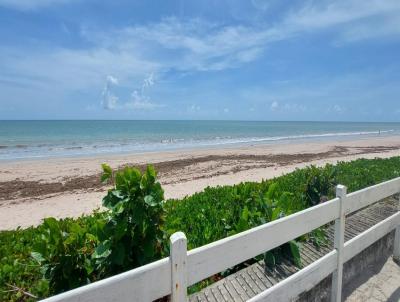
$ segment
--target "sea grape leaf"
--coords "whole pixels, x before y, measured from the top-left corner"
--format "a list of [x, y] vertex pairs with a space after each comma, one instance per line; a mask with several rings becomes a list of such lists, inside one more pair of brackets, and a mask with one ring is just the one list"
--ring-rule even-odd
[[31, 252], [31, 254], [32, 258], [38, 262], [39, 263], [41, 263], [45, 261], [45, 258], [38, 252]]
[[294, 262], [296, 266], [301, 267], [302, 263], [301, 265], [300, 249], [299, 244], [294, 240], [293, 240], [289, 242], [291, 252], [293, 259]]
[[152, 195], [146, 195], [144, 198], [145, 203], [150, 206], [156, 206], [157, 204], [157, 202]]
[[272, 251], [267, 251], [269, 252], [264, 253], [264, 262], [266, 266], [270, 267], [274, 267], [276, 263], [275, 258], [275, 257]]
[[111, 253], [111, 251], [109, 248], [109, 241], [107, 240], [98, 245], [95, 250], [93, 254], [93, 258], [95, 259], [100, 258], [104, 258], [108, 257]]

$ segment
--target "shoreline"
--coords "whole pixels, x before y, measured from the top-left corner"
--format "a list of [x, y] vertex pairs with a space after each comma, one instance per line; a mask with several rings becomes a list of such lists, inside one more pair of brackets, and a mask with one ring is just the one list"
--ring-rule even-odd
[[384, 131], [360, 132], [326, 133], [320, 134], [299, 135], [279, 137], [271, 137], [267, 139], [259, 138], [261, 139], [248, 140], [240, 142], [228, 142], [216, 144], [205, 144], [182, 146], [177, 146], [155, 150], [108, 151], [103, 153], [100, 152], [96, 153], [86, 152], [82, 154], [75, 154], [63, 155], [22, 157], [18, 158], [0, 158], [0, 167], [2, 163], [34, 162], [39, 161], [57, 160], [78, 159], [86, 159], [110, 157], [118, 157], [138, 155], [154, 154], [175, 152], [194, 152], [202, 150], [209, 151], [223, 149], [234, 149], [250, 147], [277, 145], [312, 143], [319, 143], [335, 141], [342, 142], [358, 140], [364, 140], [395, 137], [400, 135], [399, 133], [395, 134], [391, 133], [395, 130], [382, 130]]
[[[314, 143], [337, 141], [343, 142], [348, 141], [390, 137], [396, 136], [400, 136], [400, 132], [393, 130], [384, 130], [352, 132], [346, 132], [311, 134], [304, 134], [263, 138], [254, 137], [245, 139], [242, 141], [236, 141], [216, 143], [208, 143], [195, 145], [187, 144], [189, 145], [164, 146], [163, 148], [139, 149], [113, 151], [93, 152], [91, 151], [80, 154], [62, 154], [33, 156], [33, 154], [25, 157], [5, 158], [0, 157], [0, 165], [3, 163], [28, 162], [34, 161], [76, 159], [81, 159], [124, 156], [174, 152], [184, 152], [204, 150], [233, 149], [251, 146], [261, 146], [281, 144], [291, 144]], [[72, 147], [66, 149], [82, 149], [83, 147]]]
[[165, 191], [165, 198], [180, 198], [200, 191], [208, 186], [231, 185], [245, 181], [259, 181], [281, 175], [311, 164], [319, 166], [343, 160], [348, 161], [360, 158], [391, 157], [400, 155], [400, 136], [382, 136], [380, 137], [366, 137], [349, 140], [333, 140], [314, 142], [298, 142], [248, 145], [190, 150], [181, 150], [133, 154], [106, 155], [80, 158], [57, 158], [42, 160], [7, 162], [0, 162], [0, 230], [15, 228], [19, 225], [25, 227], [38, 224], [44, 217], [53, 216], [58, 218], [73, 217], [91, 213], [95, 209], [101, 207], [101, 200], [107, 189], [99, 180], [101, 163], [108, 163], [114, 170], [127, 165], [135, 165], [143, 168], [146, 163], [153, 163], [159, 172], [159, 179]]

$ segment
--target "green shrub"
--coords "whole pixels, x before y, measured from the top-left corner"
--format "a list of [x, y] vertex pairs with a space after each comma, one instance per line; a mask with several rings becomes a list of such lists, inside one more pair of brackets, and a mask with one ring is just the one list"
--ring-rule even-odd
[[22, 301], [31, 299], [23, 292], [27, 292], [36, 297], [44, 297], [49, 295], [49, 286], [48, 281], [41, 278], [40, 266], [30, 255], [32, 246], [38, 238], [38, 232], [36, 228], [31, 227], [27, 229], [19, 229], [12, 231], [6, 231], [0, 232], [0, 301]]
[[92, 234], [91, 223], [101, 224], [102, 220], [96, 220], [88, 219], [81, 226], [78, 222], [68, 219], [58, 221], [54, 218], [47, 218], [39, 228], [41, 235], [34, 245], [31, 255], [41, 266], [41, 271], [44, 279], [49, 281], [50, 289], [50, 293], [57, 293], [68, 290], [93, 281], [93, 264], [91, 260], [91, 256], [98, 241], [96, 235]]
[[163, 233], [162, 229], [164, 221], [164, 212], [162, 204], [164, 199], [163, 191], [159, 183], [156, 179], [156, 172], [152, 166], [148, 166], [146, 171], [142, 174], [138, 169], [127, 167], [122, 172], [118, 172], [114, 178], [110, 167], [103, 165], [104, 173], [102, 179], [103, 181], [111, 179], [115, 181], [114, 187], [108, 191], [108, 193], [103, 200], [103, 205], [109, 209], [103, 231], [99, 238], [100, 242], [95, 251], [93, 257], [96, 261], [97, 269], [101, 276], [107, 276], [133, 268], [150, 262], [161, 257], [163, 246]]
[[[142, 174], [138, 170], [129, 168], [115, 175], [108, 166], [104, 166], [103, 180], [110, 179], [115, 184], [103, 201], [109, 211], [75, 219], [48, 219], [40, 226], [23, 230], [6, 231], [0, 232], [0, 301], [23, 301], [32, 299], [27, 293], [41, 298], [56, 293], [109, 276], [168, 255], [168, 238], [174, 231], [184, 231], [187, 237], [189, 250], [306, 208], [319, 202], [323, 196], [333, 198], [335, 186], [340, 183], [347, 186], [350, 192], [400, 176], [400, 156], [388, 159], [361, 159], [350, 162], [344, 162], [319, 168], [313, 166], [298, 170], [277, 178], [259, 183], [249, 182], [236, 185], [210, 188], [179, 200], [174, 199], [163, 202], [163, 191], [157, 181], [154, 170], [150, 167]], [[294, 241], [266, 254], [264, 258], [269, 265], [278, 262], [282, 255], [291, 255], [294, 262], [299, 265], [298, 243]], [[317, 245], [323, 243], [323, 235], [319, 229], [304, 237], [300, 240], [312, 239]]]

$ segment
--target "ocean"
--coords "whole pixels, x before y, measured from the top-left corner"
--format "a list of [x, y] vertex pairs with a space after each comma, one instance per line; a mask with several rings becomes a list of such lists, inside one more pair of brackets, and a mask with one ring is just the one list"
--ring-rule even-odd
[[0, 121], [0, 160], [12, 160], [57, 157], [65, 157], [142, 152], [224, 146], [268, 143], [272, 144], [281, 141], [293, 142], [298, 141], [313, 141], [335, 139], [349, 139], [374, 136], [395, 135], [400, 135], [400, 123], [367, 123], [345, 122], [282, 122], [220, 121], [88, 121]]

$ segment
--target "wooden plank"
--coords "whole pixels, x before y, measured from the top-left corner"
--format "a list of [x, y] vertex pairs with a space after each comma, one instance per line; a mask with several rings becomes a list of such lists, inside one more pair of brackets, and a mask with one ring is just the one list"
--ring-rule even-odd
[[337, 251], [332, 251], [323, 257], [277, 284], [249, 300], [249, 302], [263, 301], [284, 302], [289, 301], [305, 291], [309, 290], [330, 274], [336, 267]]
[[217, 302], [217, 301], [214, 297], [213, 293], [212, 293], [210, 288], [206, 288], [204, 292], [205, 298], [206, 296], [206, 301], [209, 302]]
[[169, 257], [164, 259], [145, 265], [133, 270], [105, 279], [93, 283], [43, 300], [43, 302], [56, 302], [60, 301], [65, 302], [102, 302], [113, 302], [152, 301], [156, 299], [171, 294], [171, 266]]
[[305, 249], [301, 248], [300, 251], [301, 260], [303, 264], [308, 265], [312, 263], [313, 261], [314, 263], [314, 258], [313, 260]]
[[345, 213], [348, 214], [385, 198], [394, 195], [400, 191], [400, 177], [363, 189], [352, 193], [347, 195], [347, 200], [345, 209]]
[[202, 298], [203, 292], [199, 292], [195, 294], [194, 294], [189, 297], [189, 301], [192, 302], [201, 302], [205, 300]]
[[320, 248], [318, 248], [313, 245], [306, 243], [301, 246], [301, 249], [305, 251], [306, 254], [314, 254], [315, 256], [315, 258], [313, 258], [313, 261], [315, 261], [317, 260], [326, 254], [326, 252], [322, 252], [321, 246]]
[[213, 294], [215, 301], [221, 302], [224, 301], [223, 295], [221, 293], [218, 288], [219, 287], [211, 287], [210, 289], [212, 294]]
[[381, 238], [394, 229], [400, 224], [400, 211], [382, 221], [345, 243], [344, 248], [344, 262], [349, 260], [356, 255]]
[[241, 299], [242, 301], [246, 301], [250, 298], [249, 297], [245, 291], [240, 285], [236, 279], [234, 278], [228, 277], [229, 284], [234, 290]]
[[[336, 198], [325, 203], [312, 207], [275, 221], [260, 226], [192, 250], [188, 252], [188, 285], [191, 285], [208, 277], [262, 253], [272, 249], [313, 230], [335, 219], [339, 216], [339, 199]], [[223, 255], [223, 257], [218, 257], [218, 255]]]
[[242, 272], [236, 273], [234, 279], [237, 281], [240, 286], [245, 292], [248, 297], [251, 297], [255, 295], [256, 294], [253, 289], [253, 285], [248, 284], [244, 278], [243, 277]]
[[348, 219], [347, 221], [347, 225], [346, 232], [349, 232], [353, 234], [353, 238], [354, 237], [361, 233], [372, 226], [374, 225], [364, 223], [363, 219], [362, 219], [358, 216], [356, 217], [352, 217], [352, 219]]
[[244, 301], [241, 296], [237, 292], [229, 280], [226, 277], [223, 284], [227, 291], [230, 295], [232, 297], [232, 301], [236, 302], [240, 302]]
[[285, 271], [288, 271], [290, 275], [296, 273], [299, 269], [295, 266], [294, 266], [292, 262], [285, 258], [283, 258], [282, 261], [281, 265], [285, 268]]
[[223, 298], [223, 301], [228, 302], [228, 301], [232, 301], [232, 299], [228, 291], [227, 292], [225, 285], [221, 283], [222, 284], [217, 285], [217, 287], [221, 294]]
[[264, 267], [257, 263], [254, 267], [254, 271], [257, 276], [263, 281], [263, 283], [267, 285], [267, 287], [272, 287], [275, 283], [270, 280], [266, 275], [264, 272]]
[[256, 273], [254, 269], [256, 268], [254, 267], [256, 266], [252, 265], [245, 271], [247, 272], [249, 276], [257, 286], [258, 288], [258, 292], [261, 292], [267, 289], [267, 288], [264, 283], [262, 279], [260, 279], [259, 274]]

